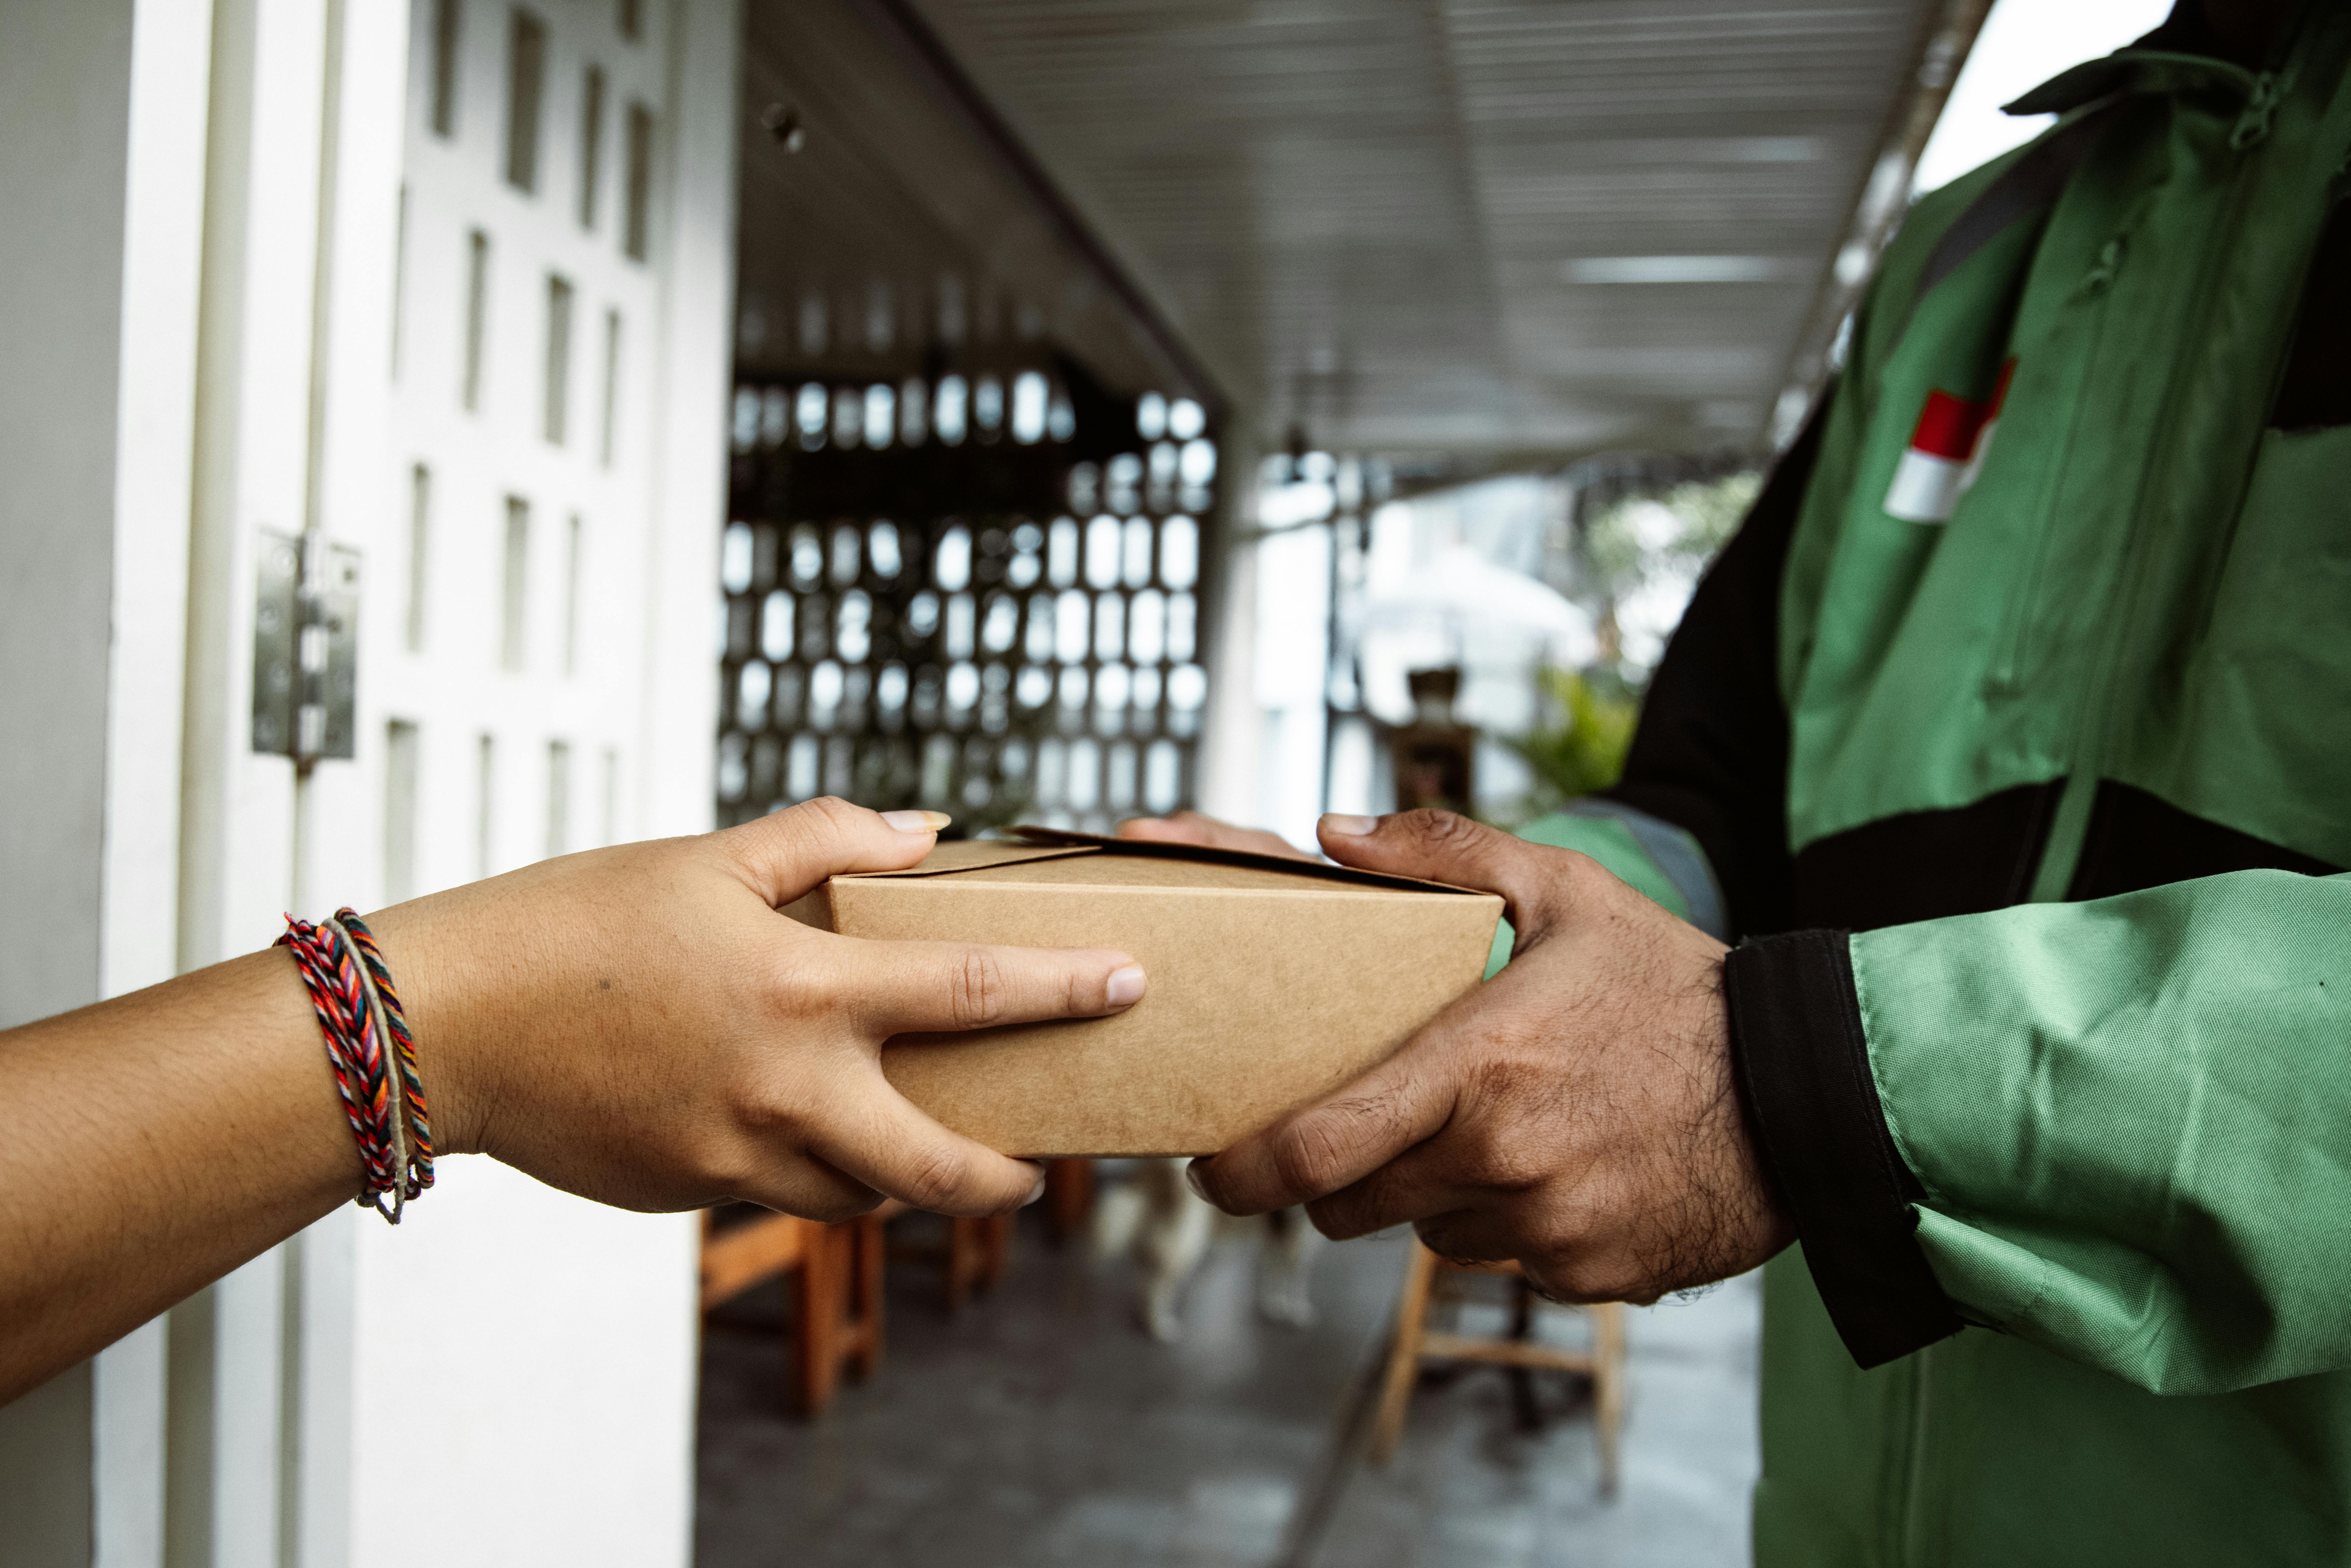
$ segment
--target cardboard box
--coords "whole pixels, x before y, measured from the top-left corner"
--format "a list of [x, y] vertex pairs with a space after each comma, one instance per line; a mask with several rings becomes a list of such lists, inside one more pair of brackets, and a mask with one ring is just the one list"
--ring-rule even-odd
[[884, 1071], [904, 1094], [947, 1125], [1011, 1155], [1208, 1155], [1373, 1067], [1481, 976], [1503, 903], [1498, 896], [1318, 862], [1022, 829], [1022, 841], [946, 843], [911, 871], [837, 877], [787, 913], [850, 936], [1122, 949], [1136, 957], [1150, 976], [1145, 998], [1118, 1017], [894, 1040], [884, 1051]]

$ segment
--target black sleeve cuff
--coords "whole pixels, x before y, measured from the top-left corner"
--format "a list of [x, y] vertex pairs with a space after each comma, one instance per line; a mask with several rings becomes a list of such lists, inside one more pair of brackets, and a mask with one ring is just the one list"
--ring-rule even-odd
[[1729, 953], [1723, 977], [1738, 1079], [1764, 1161], [1796, 1226], [1813, 1279], [1848, 1351], [1865, 1370], [1898, 1358], [1958, 1332], [1963, 1323], [1936, 1281], [1916, 1238], [1914, 1203], [1924, 1192], [1893, 1145], [1869, 1069], [1845, 931], [1802, 930], [1751, 941]]

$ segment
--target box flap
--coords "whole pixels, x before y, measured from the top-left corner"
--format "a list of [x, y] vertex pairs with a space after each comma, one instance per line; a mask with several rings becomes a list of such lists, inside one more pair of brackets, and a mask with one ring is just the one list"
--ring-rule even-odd
[[1320, 859], [1303, 859], [1244, 851], [1105, 836], [1022, 824], [1010, 830], [1023, 844], [1066, 852], [1094, 852], [1180, 860], [1239, 866], [1287, 873], [1311, 875], [1342, 883], [1404, 891], [1476, 894], [1479, 891], [1409, 877], [1359, 869]]
[[966, 840], [942, 841], [917, 865], [904, 870], [843, 873], [857, 878], [925, 877], [1004, 864], [1072, 857], [1100, 852], [1092, 843], [1047, 844], [997, 841]]

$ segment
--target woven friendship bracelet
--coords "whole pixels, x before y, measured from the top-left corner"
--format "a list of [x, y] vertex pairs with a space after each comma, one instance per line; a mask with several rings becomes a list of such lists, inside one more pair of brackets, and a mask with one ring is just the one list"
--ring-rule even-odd
[[[277, 942], [292, 950], [323, 1035], [331, 1069], [362, 1157], [366, 1179], [360, 1204], [370, 1204], [396, 1183], [388, 1085], [382, 1082], [380, 1047], [355, 962], [337, 933], [288, 916], [288, 930]], [[370, 1072], [369, 1056], [376, 1057], [376, 1071]]]
[[331, 1070], [361, 1155], [364, 1172], [363, 1191], [355, 1201], [398, 1224], [404, 1202], [417, 1196], [432, 1180], [432, 1155], [420, 1084], [415, 1076], [412, 1040], [373, 939], [347, 909], [318, 925], [287, 915], [288, 931], [277, 941], [292, 952], [322, 1030]]
[[413, 1199], [434, 1184], [434, 1154], [428, 1109], [417, 1065], [412, 1034], [391, 977], [371, 933], [353, 909], [343, 907], [334, 916], [356, 948], [391, 1043], [392, 1053], [405, 1106], [407, 1132], [403, 1197]]

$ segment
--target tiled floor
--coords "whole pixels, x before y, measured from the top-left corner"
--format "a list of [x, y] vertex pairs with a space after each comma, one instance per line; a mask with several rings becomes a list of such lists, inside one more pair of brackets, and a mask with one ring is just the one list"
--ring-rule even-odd
[[1472, 1568], [1628, 1563], [1673, 1568], [1744, 1563], [1747, 1492], [1754, 1475], [1756, 1288], [1750, 1280], [1634, 1315], [1628, 1329], [1632, 1389], [1621, 1496], [1600, 1500], [1586, 1413], [1569, 1412], [1531, 1435], [1515, 1432], [1503, 1375], [1486, 1370], [1426, 1385], [1416, 1396], [1402, 1450], [1386, 1470], [1364, 1469], [1347, 1439], [1379, 1350], [1403, 1253], [1400, 1235], [1334, 1247], [1322, 1252], [1313, 1281], [1322, 1323], [1306, 1332], [1263, 1324], [1251, 1311], [1254, 1233], [1228, 1229], [1191, 1286], [1183, 1343], [1159, 1345], [1134, 1327], [1132, 1270], [1049, 1248], [1034, 1226], [1023, 1229], [1008, 1285], [949, 1319], [939, 1311], [933, 1272], [917, 1262], [893, 1264], [887, 1359], [873, 1384], [846, 1389], [830, 1415], [812, 1426], [787, 1416], [779, 1289], [730, 1305], [705, 1341], [697, 1568], [903, 1568], [951, 1563], [960, 1568]]

